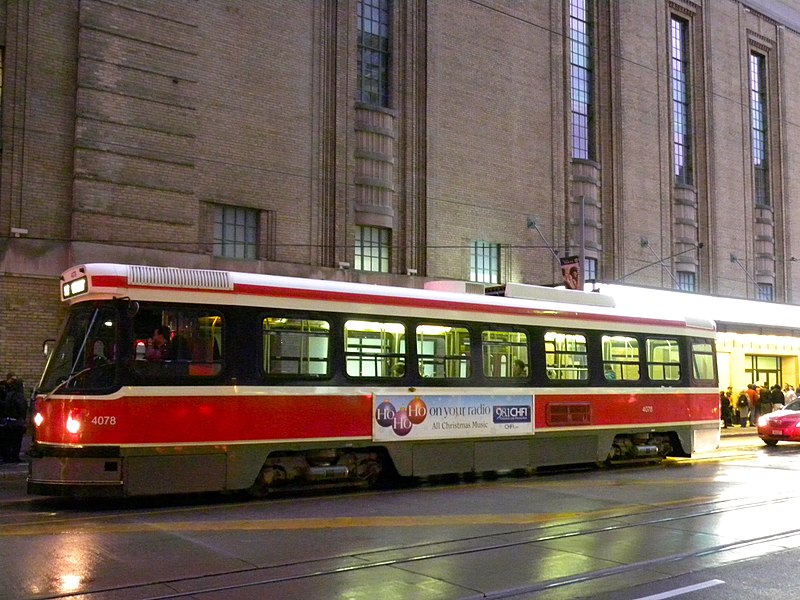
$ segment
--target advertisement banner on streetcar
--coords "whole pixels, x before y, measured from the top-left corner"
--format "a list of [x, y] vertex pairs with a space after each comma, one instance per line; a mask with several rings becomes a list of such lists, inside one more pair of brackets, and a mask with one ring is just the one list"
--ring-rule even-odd
[[534, 395], [426, 395], [374, 395], [373, 440], [380, 441], [419, 440], [530, 435], [534, 433], [533, 420]]

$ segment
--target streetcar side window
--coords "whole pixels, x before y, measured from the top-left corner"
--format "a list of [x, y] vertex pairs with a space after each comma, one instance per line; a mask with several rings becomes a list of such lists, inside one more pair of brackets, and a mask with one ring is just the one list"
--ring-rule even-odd
[[546, 331], [544, 337], [546, 370], [548, 379], [555, 381], [563, 380], [574, 381], [583, 381], [588, 380], [588, 368], [587, 345], [585, 334], [554, 331]]
[[602, 351], [604, 374], [606, 380], [636, 381], [640, 379], [639, 352], [639, 341], [635, 338], [622, 335], [602, 335]]
[[528, 342], [526, 333], [515, 331], [483, 331], [481, 336], [482, 346], [482, 362], [484, 376], [492, 378], [515, 378], [528, 377]]
[[712, 343], [707, 340], [692, 340], [691, 345], [693, 372], [694, 379], [708, 381], [712, 382], [716, 380], [714, 360], [714, 352]]
[[141, 308], [136, 315], [134, 323], [134, 373], [142, 378], [143, 382], [185, 378], [198, 379], [215, 377], [221, 373], [223, 354], [223, 316], [217, 312], [202, 309], [152, 306]]
[[347, 375], [353, 377], [401, 377], [404, 373], [405, 348], [405, 327], [402, 323], [354, 320], [348, 320], [345, 324], [344, 332], [346, 371]]
[[680, 364], [680, 347], [677, 339], [658, 339], [648, 338], [646, 341], [646, 356], [649, 379], [653, 381], [677, 381], [681, 379]]
[[329, 351], [330, 323], [324, 320], [295, 318], [267, 317], [262, 323], [264, 352], [264, 372], [268, 375], [295, 375], [320, 377], [329, 375]]
[[416, 343], [419, 362], [419, 375], [430, 378], [470, 378], [471, 348], [469, 331], [466, 327], [432, 324], [419, 324], [416, 329]]

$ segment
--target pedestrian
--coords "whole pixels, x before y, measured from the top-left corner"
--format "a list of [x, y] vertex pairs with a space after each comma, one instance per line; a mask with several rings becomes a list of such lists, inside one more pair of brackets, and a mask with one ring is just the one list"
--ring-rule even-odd
[[747, 391], [741, 391], [738, 397], [737, 402], [737, 406], [739, 413], [739, 423], [742, 428], [746, 427], [749, 414], [749, 406], [750, 406]]
[[720, 404], [721, 416], [723, 423], [723, 429], [725, 429], [732, 426], [732, 416], [731, 403], [729, 397], [725, 391], [720, 391]]
[[794, 388], [788, 383], [784, 385], [783, 392], [784, 400], [783, 402], [784, 406], [789, 404], [791, 402], [796, 398], [796, 394]]
[[759, 412], [760, 415], [766, 414], [773, 411], [773, 404], [776, 398], [776, 391], [780, 398], [779, 402], [782, 403], [783, 399], [783, 396], [779, 385], [775, 384], [770, 388], [761, 388]]
[[758, 408], [760, 400], [760, 395], [758, 387], [757, 385], [752, 383], [748, 384], [746, 392], [748, 400], [749, 426], [754, 426], [758, 416]]
[[24, 392], [23, 382], [10, 371], [2, 385], [2, 404], [0, 426], [0, 457], [4, 463], [19, 463], [22, 440], [27, 427], [27, 417], [28, 407]]
[[736, 407], [736, 398], [733, 394], [733, 390], [732, 386], [728, 386], [725, 392], [725, 395], [728, 400], [731, 412], [731, 417], [733, 422], [738, 422], [738, 411]]
[[772, 386], [770, 392], [769, 397], [771, 404], [771, 411], [779, 410], [784, 407], [785, 398], [782, 390], [780, 384], [776, 384]]

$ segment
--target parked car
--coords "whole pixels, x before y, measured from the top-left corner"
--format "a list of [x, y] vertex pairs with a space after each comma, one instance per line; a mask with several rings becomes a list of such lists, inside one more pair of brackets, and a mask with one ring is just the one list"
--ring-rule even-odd
[[780, 441], [793, 441], [800, 442], [800, 400], [794, 400], [781, 409], [760, 416], [757, 423], [757, 431], [759, 436], [767, 445], [772, 446], [776, 445]]

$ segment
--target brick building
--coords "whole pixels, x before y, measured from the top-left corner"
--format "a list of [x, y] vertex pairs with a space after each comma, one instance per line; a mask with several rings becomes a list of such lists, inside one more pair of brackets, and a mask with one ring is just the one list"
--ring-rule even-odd
[[410, 285], [432, 278], [552, 284], [561, 280], [558, 257], [579, 256], [587, 279], [779, 303], [800, 304], [793, 257], [800, 253], [793, 231], [800, 229], [800, 142], [800, 10], [789, 0], [4, 0], [0, 6], [0, 41], [3, 51], [0, 187], [0, 372], [12, 368], [31, 382], [42, 369], [41, 342], [58, 334], [58, 275], [71, 264], [102, 261], [212, 268]]

